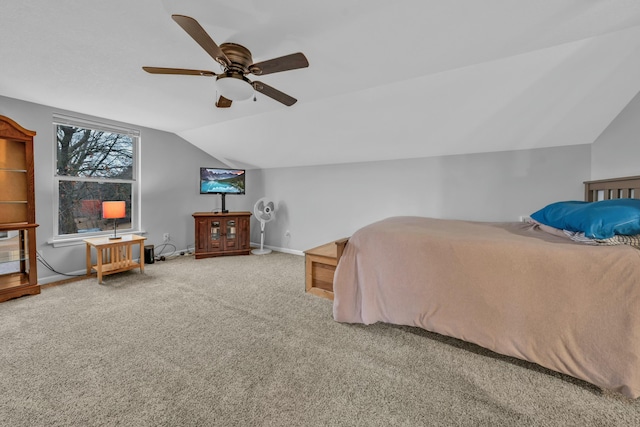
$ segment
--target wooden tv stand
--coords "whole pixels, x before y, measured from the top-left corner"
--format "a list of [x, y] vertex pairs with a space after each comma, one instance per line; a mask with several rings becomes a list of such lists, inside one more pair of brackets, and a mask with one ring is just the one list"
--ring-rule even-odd
[[250, 255], [250, 212], [231, 212], [225, 213], [197, 212], [193, 214], [195, 221], [195, 258], [197, 259], [220, 256], [231, 255]]

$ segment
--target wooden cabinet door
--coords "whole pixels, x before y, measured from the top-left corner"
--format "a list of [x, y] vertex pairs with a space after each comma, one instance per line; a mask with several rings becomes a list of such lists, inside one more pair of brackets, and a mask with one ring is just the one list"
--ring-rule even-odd
[[234, 250], [238, 248], [238, 241], [239, 243], [238, 234], [238, 217], [230, 217], [222, 220], [224, 227], [224, 232], [223, 245], [225, 250]]
[[238, 217], [238, 223], [237, 227], [238, 233], [238, 249], [244, 249], [249, 250], [250, 248], [249, 239], [250, 241], [249, 230], [250, 225], [248, 216]]
[[208, 252], [218, 252], [224, 250], [224, 230], [223, 228], [224, 224], [222, 219], [213, 218], [208, 221], [209, 223], [209, 234], [207, 239], [209, 245]]
[[209, 252], [209, 220], [205, 218], [198, 218], [196, 221], [196, 252]]

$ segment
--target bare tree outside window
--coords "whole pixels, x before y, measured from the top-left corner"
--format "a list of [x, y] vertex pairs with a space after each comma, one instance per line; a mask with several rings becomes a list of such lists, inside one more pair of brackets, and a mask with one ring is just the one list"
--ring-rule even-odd
[[137, 138], [127, 134], [69, 125], [56, 124], [57, 155], [56, 160], [56, 178], [58, 182], [58, 235], [66, 235], [91, 232], [109, 231], [113, 226], [113, 220], [102, 220], [101, 206], [103, 201], [122, 200], [126, 202], [127, 217], [119, 221], [119, 229], [131, 229], [132, 197], [135, 183], [134, 168], [135, 145]]

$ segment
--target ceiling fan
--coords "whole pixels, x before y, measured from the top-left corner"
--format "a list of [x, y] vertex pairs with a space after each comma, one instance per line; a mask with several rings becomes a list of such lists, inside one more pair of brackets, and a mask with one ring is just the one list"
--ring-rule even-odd
[[298, 101], [296, 99], [262, 82], [251, 81], [247, 78], [247, 74], [262, 75], [308, 67], [309, 63], [305, 56], [300, 52], [260, 62], [254, 64], [250, 51], [243, 46], [235, 43], [224, 43], [218, 46], [195, 19], [184, 15], [172, 15], [173, 20], [179, 25], [217, 62], [222, 66], [223, 72], [218, 74], [212, 71], [175, 68], [149, 67], [142, 67], [147, 73], [159, 74], [196, 75], [210, 77], [216, 77], [217, 88], [220, 95], [216, 103], [218, 108], [229, 108], [233, 102], [248, 99], [257, 91], [289, 107]]

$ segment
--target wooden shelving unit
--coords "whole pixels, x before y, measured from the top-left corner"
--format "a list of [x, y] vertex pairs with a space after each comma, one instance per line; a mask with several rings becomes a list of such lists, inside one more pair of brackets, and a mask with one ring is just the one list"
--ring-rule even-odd
[[0, 115], [0, 302], [26, 295], [40, 294], [40, 287], [37, 282], [36, 238], [35, 207], [33, 144], [34, 131], [25, 129], [9, 118]]

